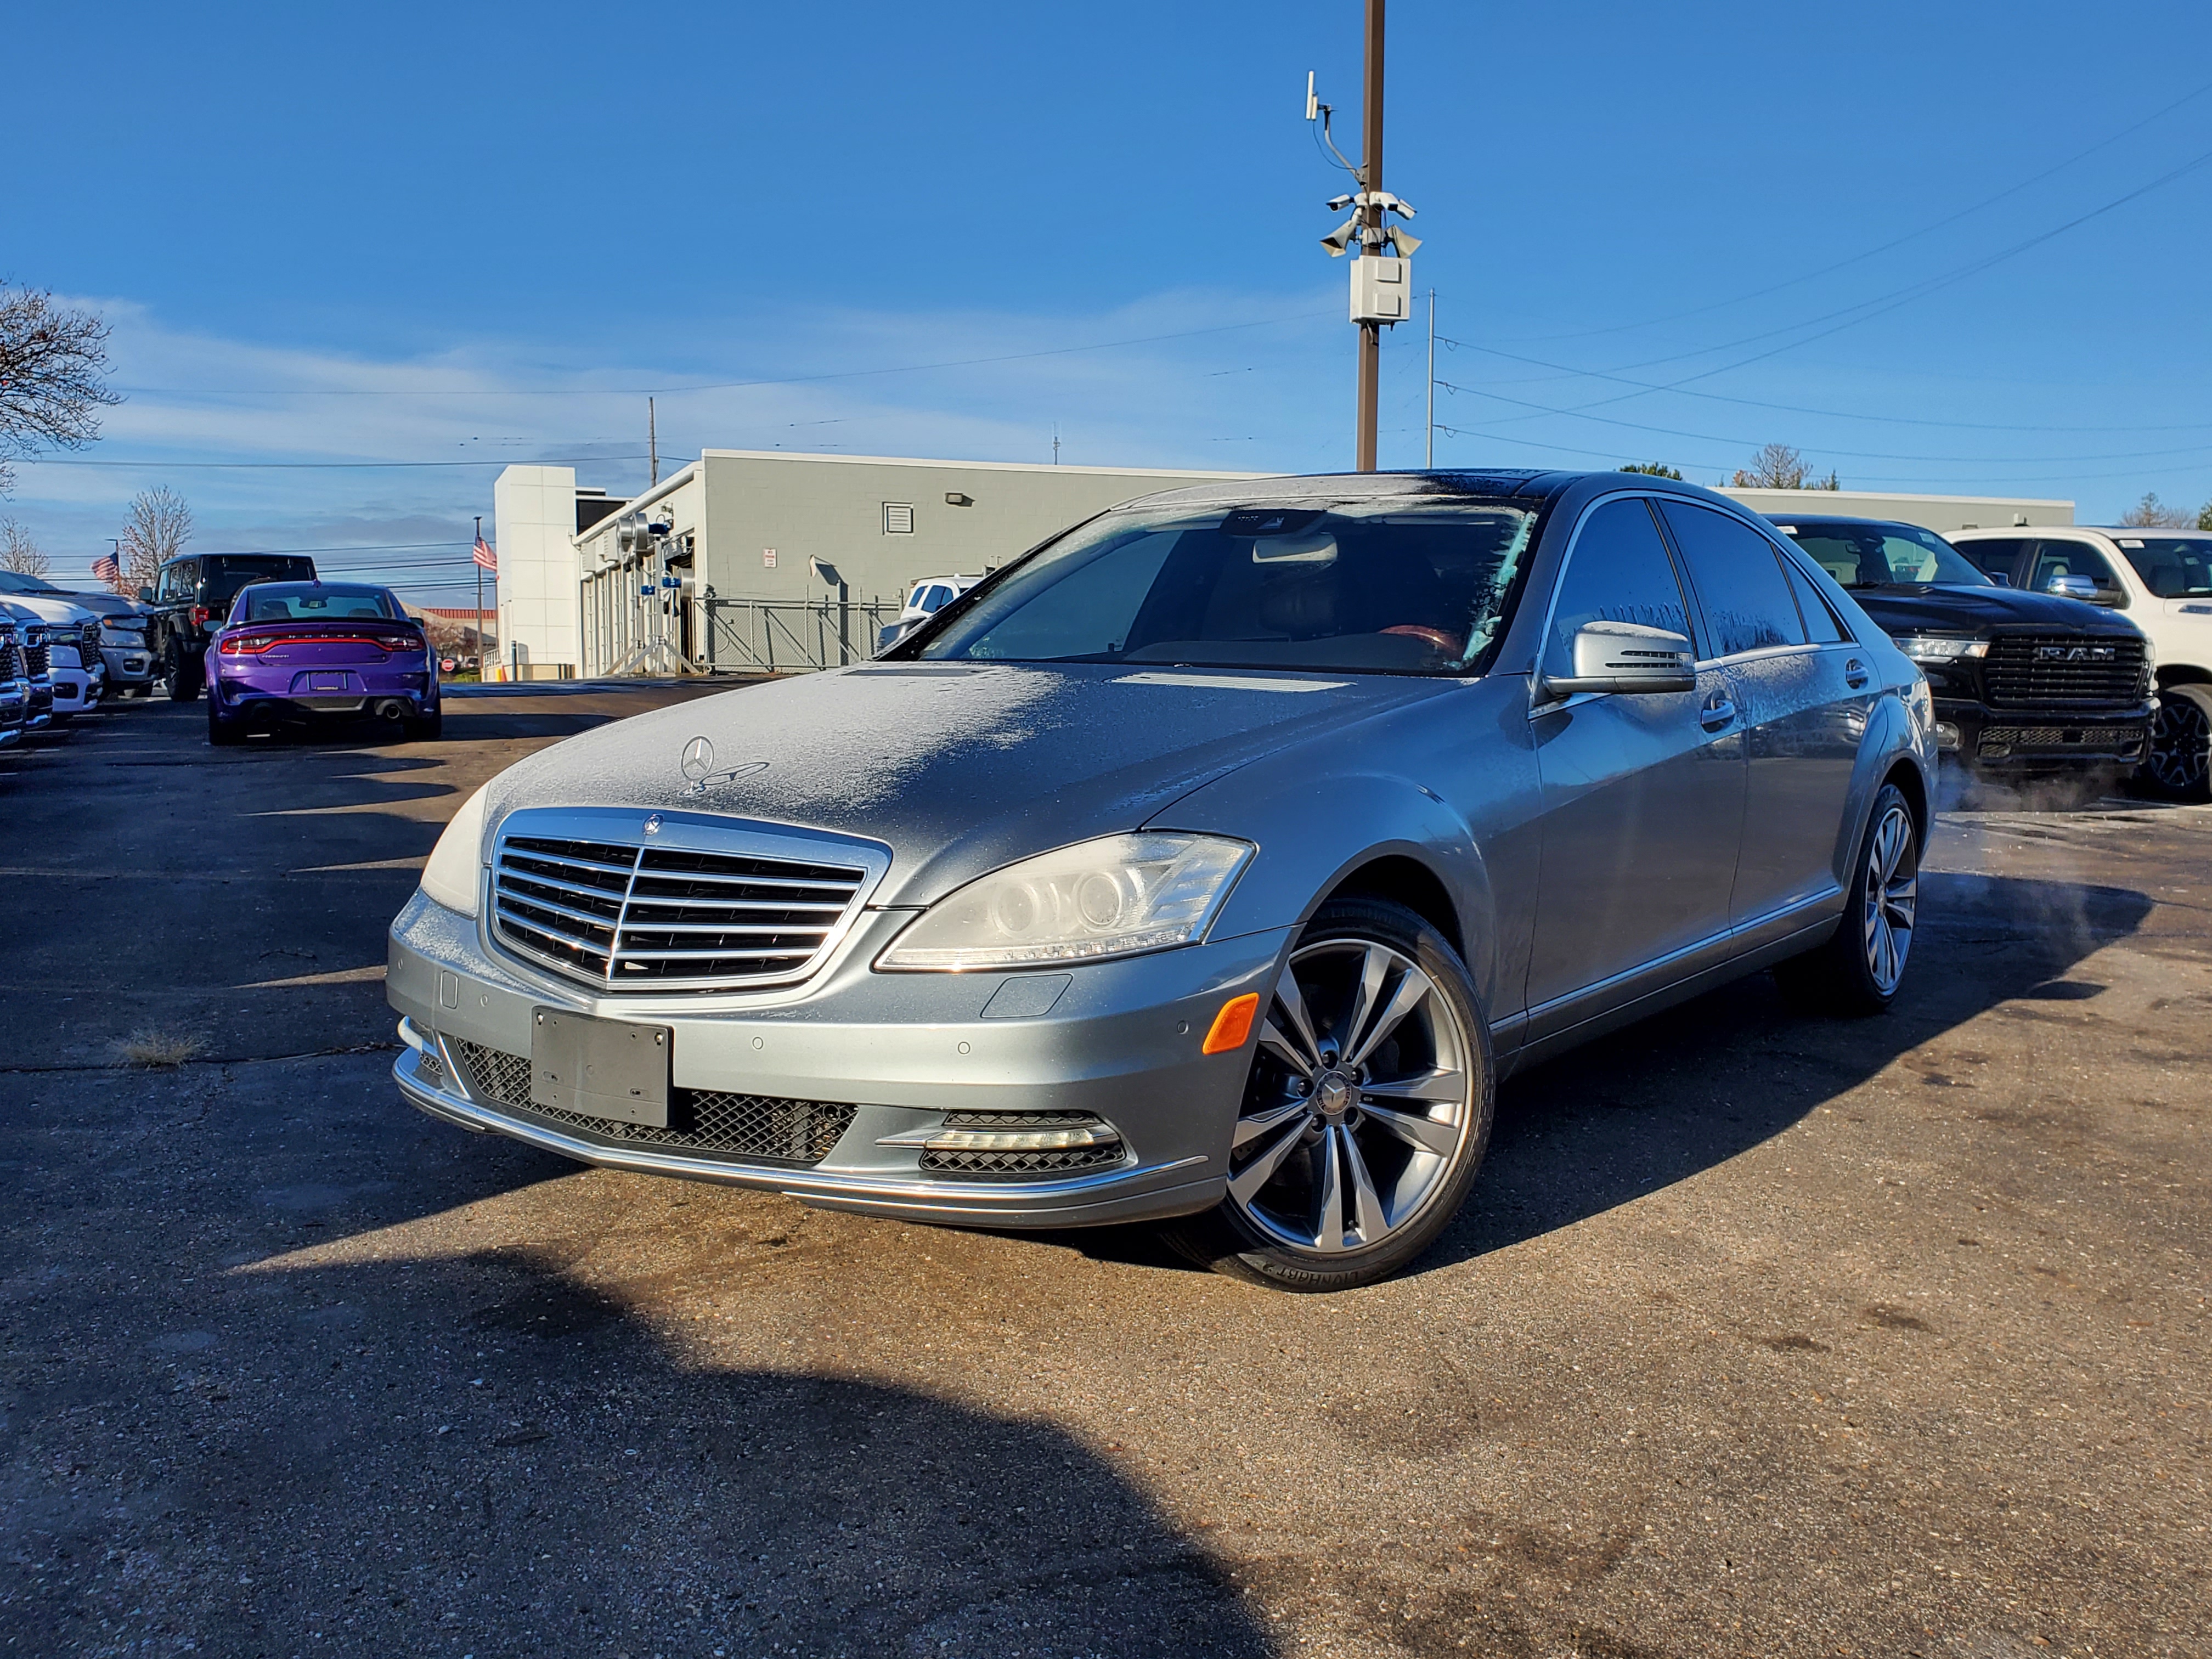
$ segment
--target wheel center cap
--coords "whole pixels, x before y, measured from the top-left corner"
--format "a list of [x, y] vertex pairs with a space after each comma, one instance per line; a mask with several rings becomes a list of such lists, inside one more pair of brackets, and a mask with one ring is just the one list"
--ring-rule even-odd
[[1324, 1115], [1333, 1121], [1340, 1117], [1357, 1100], [1357, 1091], [1351, 1081], [1341, 1073], [1332, 1070], [1322, 1073], [1316, 1082], [1312, 1097], [1316, 1106]]

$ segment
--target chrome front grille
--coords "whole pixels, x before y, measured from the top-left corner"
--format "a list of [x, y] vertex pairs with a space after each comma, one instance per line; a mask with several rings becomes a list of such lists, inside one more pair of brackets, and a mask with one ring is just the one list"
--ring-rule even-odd
[[23, 672], [26, 678], [36, 679], [49, 673], [49, 647], [42, 638], [34, 635], [33, 642], [22, 647]]
[[1998, 708], [2123, 708], [2142, 702], [2144, 641], [2107, 635], [2002, 635], [1993, 641], [1984, 665], [1990, 703]]
[[0, 635], [0, 682], [9, 681], [23, 676], [21, 651], [11, 631]]
[[574, 978], [616, 992], [737, 988], [794, 980], [816, 964], [856, 904], [868, 872], [854, 865], [518, 833], [501, 837], [493, 878], [493, 921], [501, 942]]
[[605, 1142], [652, 1146], [660, 1150], [801, 1166], [816, 1165], [826, 1158], [858, 1115], [856, 1105], [678, 1088], [672, 1093], [672, 1123], [667, 1128], [597, 1118], [531, 1103], [531, 1063], [525, 1057], [449, 1036], [444, 1041], [460, 1067], [471, 1095], [506, 1109], [586, 1133]]

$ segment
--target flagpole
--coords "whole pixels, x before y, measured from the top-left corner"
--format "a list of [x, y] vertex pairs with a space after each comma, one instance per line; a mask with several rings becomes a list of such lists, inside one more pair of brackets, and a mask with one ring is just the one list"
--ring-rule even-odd
[[[471, 556], [475, 569], [476, 588], [476, 612], [473, 621], [473, 630], [477, 650], [479, 683], [483, 680], [483, 650], [482, 590], [483, 567], [472, 546]], [[476, 543], [481, 544], [481, 515], [476, 515]]]

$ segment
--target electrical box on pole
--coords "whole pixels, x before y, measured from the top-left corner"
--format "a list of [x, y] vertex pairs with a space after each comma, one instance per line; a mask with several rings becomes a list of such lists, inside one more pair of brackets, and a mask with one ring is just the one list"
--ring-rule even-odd
[[1410, 319], [1412, 285], [1410, 258], [1392, 256], [1363, 255], [1350, 262], [1350, 320], [1356, 324], [1389, 325]]

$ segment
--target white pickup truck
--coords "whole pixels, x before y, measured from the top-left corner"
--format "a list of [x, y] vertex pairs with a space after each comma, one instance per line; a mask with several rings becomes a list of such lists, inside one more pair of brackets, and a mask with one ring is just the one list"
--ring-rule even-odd
[[2027, 590], [2059, 594], [2124, 612], [2151, 643], [2160, 706], [2142, 770], [2145, 781], [2172, 799], [2201, 801], [2212, 798], [2212, 532], [2148, 527], [2067, 526], [1960, 531], [1948, 538], [1986, 574]]
[[903, 608], [896, 620], [878, 629], [878, 652], [887, 648], [920, 623], [982, 580], [981, 574], [928, 576], [912, 583]]

